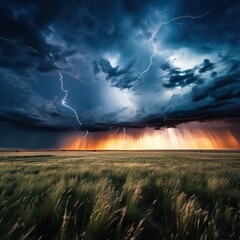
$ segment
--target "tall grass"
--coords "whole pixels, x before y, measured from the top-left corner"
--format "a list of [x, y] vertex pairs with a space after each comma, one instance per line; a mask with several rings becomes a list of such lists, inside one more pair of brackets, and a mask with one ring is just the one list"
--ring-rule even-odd
[[2, 157], [0, 163], [0, 240], [75, 240], [79, 239], [90, 240], [112, 239], [116, 240], [153, 239], [239, 239], [240, 233], [240, 155], [233, 155], [229, 160], [229, 155], [223, 156], [216, 156], [209, 154], [165, 154], [157, 155], [152, 153], [148, 155], [130, 154], [95, 154], [69, 157], [65, 156], [42, 156], [36, 159], [20, 157]]

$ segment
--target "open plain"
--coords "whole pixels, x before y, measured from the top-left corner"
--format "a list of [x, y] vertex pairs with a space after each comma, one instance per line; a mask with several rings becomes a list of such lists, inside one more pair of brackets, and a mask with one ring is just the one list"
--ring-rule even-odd
[[49, 151], [29, 152], [25, 151], [7, 152], [1, 151], [0, 156], [0, 239], [9, 240], [56, 240], [72, 240], [79, 239], [94, 240], [109, 239], [123, 240], [148, 239], [239, 239], [240, 233], [240, 151]]

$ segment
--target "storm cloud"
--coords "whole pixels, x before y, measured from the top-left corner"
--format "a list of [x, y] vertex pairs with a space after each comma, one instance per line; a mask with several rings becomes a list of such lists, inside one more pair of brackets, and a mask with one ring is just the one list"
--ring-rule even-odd
[[[32, 1], [10, 0], [0, 2], [0, 78], [1, 82], [0, 95], [0, 120], [3, 127], [7, 124], [38, 130], [57, 131], [75, 130], [103, 131], [120, 127], [142, 128], [149, 126], [156, 128], [175, 126], [183, 122], [222, 119], [240, 119], [240, 41], [239, 37], [240, 3], [234, 0], [221, 2], [215, 0], [205, 1], [193, 1], [189, 0], [173, 1], [154, 0], [146, 1], [132, 1], [122, 0], [112, 1], [98, 0], [94, 1], [76, 0], [65, 1], [61, 0], [42, 0]], [[66, 93], [61, 88], [59, 72], [63, 77], [63, 88], [68, 91], [66, 104], [75, 110], [83, 125], [78, 124], [74, 112], [62, 103]]]

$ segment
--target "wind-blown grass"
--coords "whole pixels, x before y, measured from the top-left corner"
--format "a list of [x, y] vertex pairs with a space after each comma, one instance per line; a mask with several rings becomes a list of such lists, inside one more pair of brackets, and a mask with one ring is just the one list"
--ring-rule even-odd
[[236, 153], [198, 153], [194, 152], [168, 153], [149, 152], [140, 154], [136, 153], [73, 153], [65, 152], [32, 157], [22, 156], [1, 156], [0, 164], [0, 239], [9, 240], [46, 240], [75, 240], [79, 239], [90, 240], [112, 239], [116, 240], [153, 239], [240, 239], [240, 155]]

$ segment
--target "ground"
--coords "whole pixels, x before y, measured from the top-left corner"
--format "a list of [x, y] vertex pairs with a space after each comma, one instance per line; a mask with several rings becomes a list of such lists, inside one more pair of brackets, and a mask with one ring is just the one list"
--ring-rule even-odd
[[0, 239], [28, 240], [83, 239], [89, 240], [106, 239], [123, 240], [144, 239], [148, 240], [155, 239], [239, 239], [240, 233], [240, 151], [234, 151], [75, 151], [53, 151], [25, 152], [18, 151], [14, 152], [0, 152]]

